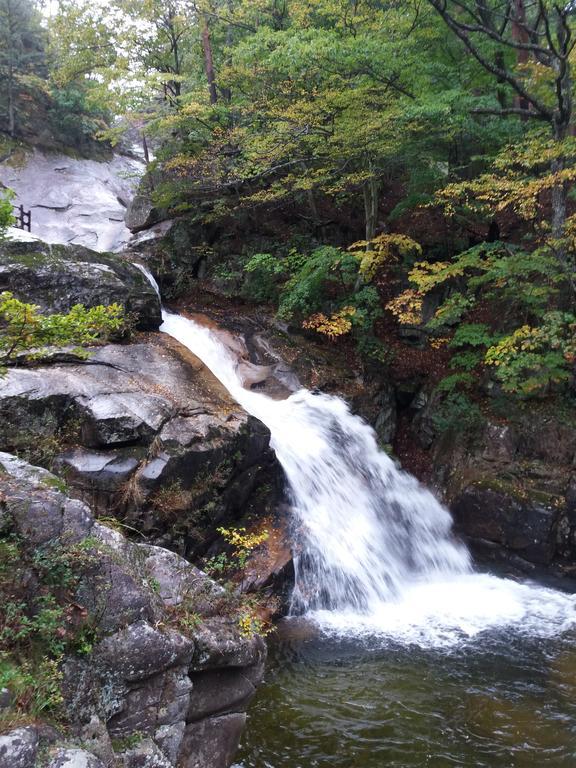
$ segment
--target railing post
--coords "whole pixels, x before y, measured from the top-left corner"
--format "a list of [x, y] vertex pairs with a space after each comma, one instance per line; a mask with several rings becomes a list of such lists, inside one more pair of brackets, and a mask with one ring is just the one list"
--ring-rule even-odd
[[18, 206], [14, 206], [15, 216], [16, 220], [15, 223], [15, 227], [26, 231], [31, 232], [31, 211], [25, 211], [22, 203]]

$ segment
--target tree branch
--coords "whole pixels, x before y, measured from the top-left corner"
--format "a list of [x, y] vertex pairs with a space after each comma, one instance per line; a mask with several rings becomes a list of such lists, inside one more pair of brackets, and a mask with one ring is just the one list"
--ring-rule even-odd
[[448, 26], [464, 44], [476, 60], [488, 71], [503, 81], [508, 83], [519, 96], [529, 102], [542, 117], [550, 122], [553, 122], [553, 111], [537, 98], [531, 95], [509, 71], [500, 67], [485, 57], [471, 40], [466, 30], [451, 16], [446, 7], [446, 0], [427, 0], [440, 15]]

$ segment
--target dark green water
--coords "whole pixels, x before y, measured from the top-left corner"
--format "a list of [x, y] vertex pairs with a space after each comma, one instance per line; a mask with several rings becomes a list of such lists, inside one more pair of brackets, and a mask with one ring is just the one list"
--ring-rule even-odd
[[531, 639], [496, 630], [454, 648], [429, 650], [388, 641], [320, 638], [304, 624], [288, 620], [270, 641], [270, 659], [266, 680], [250, 710], [248, 725], [237, 764], [243, 768], [444, 768], [518, 768], [542, 766], [570, 768], [576, 767], [576, 637], [573, 633], [560, 639]]

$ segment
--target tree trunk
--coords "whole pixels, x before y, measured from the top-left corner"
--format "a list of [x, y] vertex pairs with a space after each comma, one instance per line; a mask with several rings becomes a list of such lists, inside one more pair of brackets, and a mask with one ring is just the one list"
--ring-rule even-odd
[[[551, 228], [553, 239], [559, 239], [563, 237], [566, 218], [567, 206], [567, 194], [568, 190], [565, 182], [552, 187], [551, 198], [552, 215], [551, 222]], [[563, 170], [565, 161], [561, 158], [552, 162], [551, 167], [552, 173], [557, 173]]]
[[146, 166], [150, 164], [150, 158], [148, 145], [145, 133], [143, 131], [141, 135], [142, 136], [142, 140], [143, 152]]
[[213, 61], [212, 49], [207, 16], [204, 12], [202, 15], [202, 43], [204, 55], [205, 72], [208, 83], [210, 99], [210, 104], [216, 104], [218, 99]]
[[364, 183], [363, 190], [365, 217], [365, 239], [368, 243], [367, 250], [371, 250], [371, 242], [375, 238], [378, 213], [379, 197], [379, 181], [374, 175]]
[[7, 87], [8, 91], [8, 127], [9, 135], [13, 138], [15, 135], [15, 116], [14, 93], [14, 77], [12, 63], [9, 66]]
[[[228, 52], [226, 64], [231, 67], [232, 61], [232, 48], [234, 41], [234, 28], [231, 22], [227, 24], [226, 35], [226, 40], [225, 44]], [[232, 98], [232, 93], [230, 87], [221, 88], [221, 95], [227, 103], [230, 103]], [[232, 1], [228, 0], [227, 7], [227, 11], [230, 19], [232, 19], [233, 11]]]
[[[514, 14], [512, 24], [512, 38], [514, 42], [525, 44], [530, 42], [527, 28], [526, 27], [526, 13], [524, 0], [514, 0]], [[521, 68], [529, 62], [529, 52], [524, 49], [517, 49], [517, 63]], [[515, 95], [514, 100], [514, 106], [526, 110], [530, 108], [528, 101], [519, 95]]]

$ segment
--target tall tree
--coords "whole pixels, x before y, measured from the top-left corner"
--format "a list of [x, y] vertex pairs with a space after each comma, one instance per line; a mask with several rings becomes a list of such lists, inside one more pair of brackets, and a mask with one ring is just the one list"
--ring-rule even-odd
[[31, 0], [0, 0], [0, 95], [8, 132], [12, 136], [16, 136], [19, 112], [26, 97], [31, 95], [38, 86], [37, 77], [46, 73], [46, 62], [44, 46], [44, 34], [40, 24], [40, 15]]
[[[554, 140], [560, 143], [570, 134], [573, 121], [573, 83], [571, 63], [571, 55], [575, 45], [574, 28], [576, 5], [572, 2], [558, 3], [553, 0], [536, 0], [528, 5], [522, 0], [427, 0], [481, 66], [510, 89], [514, 97], [514, 104], [481, 109], [482, 111], [504, 116], [517, 115], [527, 120], [535, 119], [546, 122], [550, 127]], [[558, 239], [563, 236], [566, 217], [567, 184], [561, 179], [566, 160], [560, 151], [551, 161], [551, 172], [558, 175], [558, 183], [552, 188], [552, 233]]]

